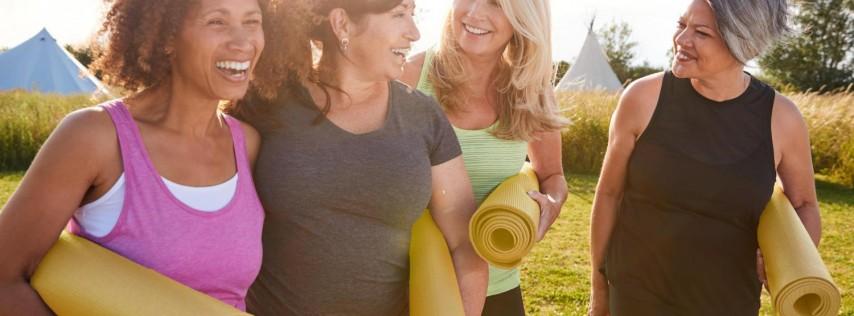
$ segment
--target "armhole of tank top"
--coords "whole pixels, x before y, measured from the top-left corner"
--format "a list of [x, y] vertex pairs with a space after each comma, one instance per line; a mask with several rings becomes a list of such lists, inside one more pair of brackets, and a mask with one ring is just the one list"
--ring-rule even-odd
[[650, 118], [645, 127], [638, 138], [637, 138], [635, 143], [638, 144], [651, 136], [646, 136], [650, 130], [654, 125], [658, 117], [665, 99], [665, 90], [669, 90], [672, 84], [672, 75], [669, 71], [665, 71], [661, 81], [661, 86], [659, 90], [659, 95]]
[[777, 170], [778, 165], [776, 158], [776, 147], [774, 143], [773, 120], [773, 112], [775, 107], [777, 92], [776, 90], [769, 86], [765, 86], [765, 89], [770, 90], [770, 97], [769, 95], [770, 103], [768, 110], [768, 136], [771, 149], [771, 165], [774, 173], [775, 179], [778, 177]]

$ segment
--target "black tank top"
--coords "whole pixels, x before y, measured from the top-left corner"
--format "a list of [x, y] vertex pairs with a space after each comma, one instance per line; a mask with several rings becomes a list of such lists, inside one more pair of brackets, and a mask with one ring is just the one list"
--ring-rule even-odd
[[751, 76], [751, 82], [743, 94], [732, 100], [718, 102], [707, 99], [695, 90], [688, 79], [679, 79], [667, 71], [664, 76], [660, 96], [650, 123], [637, 142], [629, 162], [625, 189], [607, 254], [605, 269], [611, 288], [612, 315], [757, 315], [759, 307], [760, 285], [756, 271], [757, 229], [759, 217], [771, 195], [776, 176], [771, 129], [771, 115], [775, 94], [774, 90]]

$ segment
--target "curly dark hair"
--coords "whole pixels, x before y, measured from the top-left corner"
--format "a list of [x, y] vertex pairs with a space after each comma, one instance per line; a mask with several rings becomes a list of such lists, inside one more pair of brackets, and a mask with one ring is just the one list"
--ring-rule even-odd
[[[196, 4], [199, 0], [105, 0], [112, 5], [106, 16], [98, 35], [107, 38], [108, 42], [100, 56], [93, 64], [94, 69], [103, 73], [104, 81], [111, 85], [121, 87], [133, 92], [138, 92], [158, 85], [168, 80], [171, 75], [170, 52], [165, 48], [170, 47], [181, 27], [191, 6]], [[306, 66], [301, 65], [300, 60], [311, 58], [307, 34], [303, 29], [308, 27], [310, 22], [299, 8], [299, 1], [285, 0], [257, 0], [263, 14], [263, 29], [265, 34], [266, 44], [253, 74], [252, 86], [257, 94], [265, 99], [274, 99], [280, 86], [287, 81], [306, 77], [310, 70], [310, 65]], [[297, 3], [293, 7], [290, 2]]]

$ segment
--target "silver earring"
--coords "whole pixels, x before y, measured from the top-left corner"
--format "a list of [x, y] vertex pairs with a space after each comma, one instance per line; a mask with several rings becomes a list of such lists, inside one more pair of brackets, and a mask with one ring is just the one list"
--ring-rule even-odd
[[347, 52], [349, 48], [350, 44], [350, 42], [348, 38], [345, 38], [340, 41], [340, 43], [342, 51]]

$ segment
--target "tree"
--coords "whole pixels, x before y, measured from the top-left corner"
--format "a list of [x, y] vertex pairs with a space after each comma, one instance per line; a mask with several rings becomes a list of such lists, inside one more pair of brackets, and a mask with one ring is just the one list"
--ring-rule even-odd
[[620, 81], [624, 83], [627, 80], [632, 79], [629, 75], [631, 62], [635, 56], [633, 49], [637, 46], [637, 42], [630, 41], [632, 31], [629, 25], [624, 22], [617, 23], [612, 22], [599, 29], [597, 34], [602, 42], [602, 45], [608, 58], [609, 63]]
[[6, 47], [0, 47], [0, 53], [2, 53], [8, 50], [10, 50]]
[[556, 65], [555, 70], [555, 77], [553, 81], [553, 84], [555, 87], [568, 71], [571, 65], [568, 62], [560, 60]]
[[621, 83], [635, 80], [650, 74], [662, 71], [663, 69], [651, 66], [647, 61], [638, 66], [633, 66], [632, 63], [635, 56], [634, 50], [638, 43], [631, 40], [632, 29], [627, 23], [623, 22], [618, 23], [613, 22], [601, 28], [597, 32], [609, 61], [610, 66], [614, 71]]
[[775, 84], [792, 87], [802, 91], [808, 90], [825, 92], [844, 88], [854, 83], [854, 21], [854, 0], [818, 0], [804, 1], [796, 1], [794, 20], [795, 34], [776, 44], [769, 52], [759, 59], [759, 64], [767, 75]]
[[[83, 46], [76, 48], [70, 45], [65, 45], [64, 48], [76, 59], [85, 67], [88, 69], [90, 64], [98, 57], [98, 51], [91, 46]], [[94, 72], [95, 78], [102, 79], [100, 71]]]

